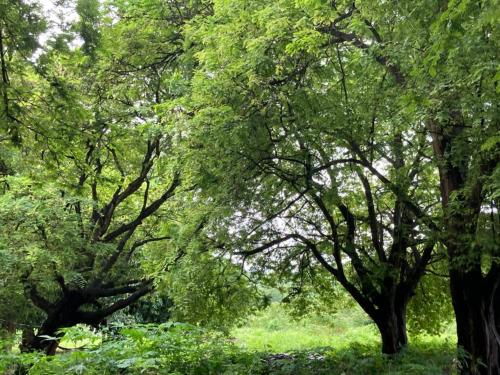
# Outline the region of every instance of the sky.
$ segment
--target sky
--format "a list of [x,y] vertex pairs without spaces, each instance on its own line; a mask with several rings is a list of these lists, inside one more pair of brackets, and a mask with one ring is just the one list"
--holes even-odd
[[75,1],[61,0],[33,0],[31,1],[40,4],[43,8],[44,15],[49,22],[49,26],[46,32],[41,35],[39,40],[41,45],[44,45],[51,36],[56,34],[62,30],[66,26],[74,22],[79,18],[75,10]]

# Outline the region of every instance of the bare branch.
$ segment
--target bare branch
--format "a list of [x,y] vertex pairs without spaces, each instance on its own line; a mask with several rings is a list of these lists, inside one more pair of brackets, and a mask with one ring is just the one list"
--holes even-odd
[[368,215],[368,219],[370,227],[372,240],[373,245],[377,253],[379,260],[383,262],[387,260],[384,250],[382,247],[379,237],[380,229],[379,231],[378,223],[374,206],[373,193],[372,195],[371,187],[367,178],[358,169],[357,174],[361,181],[363,185],[365,193],[365,197],[367,205]]

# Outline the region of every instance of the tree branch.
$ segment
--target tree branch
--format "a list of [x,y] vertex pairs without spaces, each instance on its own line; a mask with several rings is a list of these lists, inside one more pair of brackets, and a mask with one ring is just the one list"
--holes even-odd
[[89,324],[94,326],[100,323],[103,319],[117,311],[122,309],[128,306],[153,290],[152,284],[152,280],[150,280],[143,287],[136,291],[126,298],[121,299],[105,308],[99,310],[94,312],[79,312],[79,317],[83,323]]
[[158,210],[165,201],[174,195],[174,191],[180,184],[180,177],[178,173],[175,172],[173,180],[171,184],[167,190],[163,193],[161,197],[154,201],[148,206],[141,210],[137,218],[130,222],[122,225],[107,235],[103,238],[103,242],[111,242],[119,236],[128,231],[135,228],[142,223],[142,221],[150,216]]

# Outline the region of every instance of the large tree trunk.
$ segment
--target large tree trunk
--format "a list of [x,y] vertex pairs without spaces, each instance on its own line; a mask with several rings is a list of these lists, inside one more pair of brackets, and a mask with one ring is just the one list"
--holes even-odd
[[68,292],[50,311],[41,325],[36,334],[28,335],[24,338],[21,347],[21,351],[26,352],[41,351],[48,355],[54,355],[57,349],[59,342],[63,335],[59,331],[61,328],[70,327],[80,323],[84,323],[79,317],[78,310],[86,301],[80,293]]
[[56,354],[57,349],[59,345],[59,338],[55,340],[48,340],[38,335],[33,335],[32,340],[24,342],[21,347],[21,351],[25,353],[34,352],[38,351],[50,356]]
[[[64,327],[65,325],[56,323],[47,319],[35,335],[33,331],[23,332],[23,336],[20,348],[21,352],[32,352],[39,351],[44,353],[47,355],[55,355],[61,336],[58,332],[59,329]],[[55,339],[48,339],[47,336],[48,336]]]
[[[460,248],[459,241],[448,241],[447,245],[450,262],[450,291],[456,319],[457,331],[457,343],[459,348],[460,370],[461,375],[500,375],[500,338],[496,314],[499,315],[498,286],[500,282],[500,273],[497,265],[493,264],[486,274],[481,268],[481,254],[479,249],[467,250],[473,248],[469,242],[461,245],[464,249]],[[467,228],[464,227],[462,233],[466,233]],[[458,233],[455,239],[459,238]]]
[[493,282],[482,276],[480,269],[467,272],[462,272],[455,270],[450,271],[450,278],[451,294],[456,317],[458,345],[465,355],[460,359],[462,375],[500,375],[500,340],[495,317],[495,297],[498,280]]
[[499,314],[496,297],[500,280],[499,266],[494,262],[488,270],[482,269],[481,262],[484,255],[479,247],[473,245],[476,234],[477,220],[479,209],[478,205],[467,204],[466,200],[458,212],[452,213],[446,209],[446,243],[450,264],[449,268],[451,297],[456,319],[457,331],[457,344],[459,348],[460,374],[465,375],[500,375],[500,337],[495,316]]
[[[70,327],[80,324],[85,324],[97,327],[109,316],[137,301],[137,300],[151,291],[151,280],[147,280],[136,285],[129,285],[117,287],[110,287],[106,289],[94,288],[83,290],[71,290],[66,287],[62,281],[63,296],[56,303],[50,303],[39,295],[35,288],[30,288],[30,295],[32,300],[36,301],[38,306],[45,311],[47,315],[43,323],[38,330],[36,335],[33,333],[24,337],[20,348],[22,352],[42,351],[48,355],[52,355],[56,352],[59,342],[63,335],[59,331],[61,328]],[[122,296],[129,293],[128,297],[124,297],[107,306],[102,307],[97,298],[104,297],[111,297]],[[87,305],[98,306],[94,311],[82,311],[81,308]]]
[[[495,315],[499,313],[498,309],[500,305],[495,299],[500,279],[500,274],[497,263],[493,263],[487,275],[483,275],[481,267],[482,252],[473,246],[477,233],[477,225],[483,199],[483,179],[474,177],[469,166],[471,156],[466,153],[458,154],[454,147],[454,143],[459,142],[465,129],[459,111],[454,111],[451,117],[451,123],[446,126],[440,126],[431,122],[429,128],[433,141],[434,153],[437,159],[439,170],[441,195],[445,224],[444,240],[449,257],[450,287],[452,301],[456,318],[457,332],[460,360],[460,374],[465,375],[500,375],[500,339]],[[481,175],[486,175],[493,170],[496,163],[483,164],[474,166],[481,169]],[[453,156],[462,162],[454,160]],[[453,206],[449,203],[453,201]]]
[[396,354],[399,352],[406,346],[408,342],[407,338],[406,319],[406,303],[396,304],[392,303],[386,307],[379,310],[378,316],[374,319],[380,333],[382,341],[382,353],[390,355]]

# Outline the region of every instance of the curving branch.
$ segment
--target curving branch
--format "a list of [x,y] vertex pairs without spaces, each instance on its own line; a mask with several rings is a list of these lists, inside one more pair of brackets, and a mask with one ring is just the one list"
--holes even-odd
[[161,206],[164,202],[174,195],[176,189],[180,184],[180,174],[176,172],[172,181],[169,187],[159,198],[154,201],[149,205],[142,209],[138,216],[132,221],[128,223],[123,224],[113,231],[108,234],[103,238],[103,242],[110,242],[114,240],[121,235],[130,230],[133,230],[139,226],[142,222],[144,220],[156,212]]
[[151,284],[151,280],[147,280],[140,283],[129,283],[129,285],[125,285],[111,288],[102,288],[91,289],[85,292],[94,298],[112,297],[124,294],[134,293],[148,285]]
[[293,234],[288,234],[286,235],[278,238],[258,247],[251,250],[245,251],[236,252],[237,255],[242,255],[246,257],[249,256],[264,252],[264,251],[289,240],[292,239],[297,238],[297,235]]
[[[130,196],[140,189],[140,188],[146,180],[148,174],[153,166],[155,158],[159,155],[158,145],[159,147],[159,138],[157,138],[152,141],[148,141],[146,151],[144,155],[141,170],[138,176],[127,185],[124,190],[121,184],[118,186],[111,199],[103,208],[96,223],[96,227],[93,234],[93,240],[97,241],[106,233],[110,226],[116,208]],[[122,175],[122,181],[125,179]]]
[[371,237],[373,245],[376,251],[379,260],[383,262],[387,261],[387,258],[380,240],[379,235],[380,231],[376,215],[373,196],[370,184],[367,178],[363,175],[361,171],[357,170],[357,174],[361,181],[364,189],[365,195],[365,200],[367,204],[368,218],[371,233]]
[[121,299],[110,305],[106,307],[93,312],[78,312],[78,318],[84,323],[95,326],[99,324],[108,316],[128,306],[138,300],[145,295],[149,293],[153,290],[152,281],[153,280],[149,280],[144,286],[134,292],[129,296],[125,298]]

